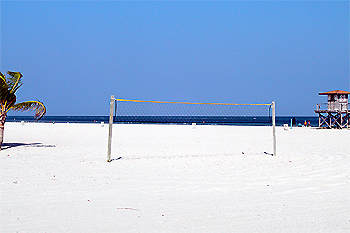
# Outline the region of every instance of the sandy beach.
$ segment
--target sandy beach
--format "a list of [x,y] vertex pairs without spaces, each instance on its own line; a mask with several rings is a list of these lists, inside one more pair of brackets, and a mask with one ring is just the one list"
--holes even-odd
[[9,123],[5,123],[5,137],[3,149],[0,153],[0,194],[1,205],[0,232],[350,232],[350,130],[337,130],[309,128],[295,128],[286,130],[277,126],[277,156],[272,157],[272,128],[261,126],[222,126],[198,125],[194,128],[190,125],[137,125],[115,124],[113,128],[112,153],[113,162],[107,163],[107,149],[108,125],[88,124]]

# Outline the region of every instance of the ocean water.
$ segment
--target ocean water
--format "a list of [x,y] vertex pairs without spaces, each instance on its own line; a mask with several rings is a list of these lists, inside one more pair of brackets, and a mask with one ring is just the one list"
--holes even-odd
[[[252,116],[246,117],[213,116],[116,116],[114,119],[114,123],[123,123],[130,124],[134,123],[167,124],[190,124],[194,123],[199,124],[208,124],[231,125],[243,125],[252,126],[271,125],[271,117],[256,117]],[[99,123],[103,122],[107,124],[109,120],[109,116],[45,116],[42,120],[36,121],[32,116],[7,116],[7,122],[22,122],[20,121],[29,122],[54,123]],[[318,117],[308,116],[302,117],[298,116],[300,117],[296,117],[296,124],[301,123],[302,124],[306,121],[310,121],[310,125],[313,127],[318,127]],[[282,126],[286,124],[290,125],[292,117],[285,116],[281,117],[276,116],[276,126]]]

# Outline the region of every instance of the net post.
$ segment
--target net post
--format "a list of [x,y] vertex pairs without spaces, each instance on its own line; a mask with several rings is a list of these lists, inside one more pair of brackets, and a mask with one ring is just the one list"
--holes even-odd
[[273,156],[276,156],[276,129],[275,131],[276,125],[276,118],[275,120],[276,116],[275,109],[276,108],[275,101],[273,101],[271,105],[272,113],[272,119],[273,135]]
[[111,162],[111,146],[112,134],[113,120],[114,110],[115,100],[114,95],[111,95],[110,106],[109,124],[109,129],[108,144],[107,161],[107,162]]

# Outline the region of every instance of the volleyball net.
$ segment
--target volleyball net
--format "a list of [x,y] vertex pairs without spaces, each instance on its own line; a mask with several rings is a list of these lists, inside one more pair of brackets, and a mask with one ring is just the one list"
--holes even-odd
[[115,99],[115,108],[113,121],[120,123],[152,123],[157,124],[161,123],[166,124],[189,124],[193,123],[200,124],[224,124],[247,125],[271,125],[272,121],[271,104],[243,104],[221,103],[201,103],[179,102],[151,101],[135,100]]
[[203,124],[236,125],[258,125],[273,126],[273,136],[274,146],[273,155],[275,155],[275,106],[274,102],[270,103],[254,104],[217,103],[202,103],[180,102],[155,101],[135,100],[117,99],[111,96],[110,109],[109,131],[108,148],[108,161],[111,161],[111,151],[112,129],[113,123],[168,124],[194,124],[199,125]]

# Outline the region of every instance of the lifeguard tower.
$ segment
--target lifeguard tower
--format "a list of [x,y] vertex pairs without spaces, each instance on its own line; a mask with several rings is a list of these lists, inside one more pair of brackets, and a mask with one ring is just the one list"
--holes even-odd
[[[350,122],[350,113],[349,109],[348,96],[350,92],[340,90],[336,90],[332,91],[319,93],[319,95],[328,95],[328,103],[317,104],[317,108],[314,112],[319,114],[319,128],[349,128]],[[324,108],[327,104],[327,109]]]

